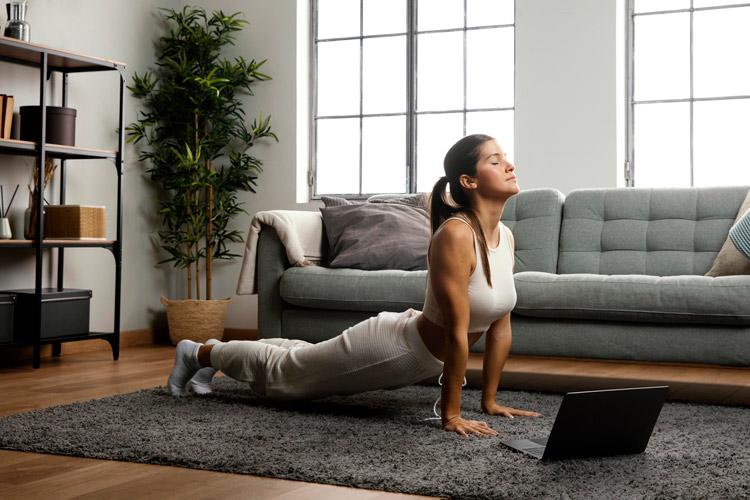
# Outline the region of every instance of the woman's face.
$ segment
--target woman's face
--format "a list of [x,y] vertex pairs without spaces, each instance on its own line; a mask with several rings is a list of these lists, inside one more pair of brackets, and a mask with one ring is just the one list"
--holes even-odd
[[474,177],[477,181],[479,193],[488,196],[495,196],[500,195],[505,197],[509,197],[516,194],[520,191],[515,174],[515,166],[508,161],[504,151],[495,140],[491,140],[484,143],[480,148],[480,156],[478,161],[476,174]]

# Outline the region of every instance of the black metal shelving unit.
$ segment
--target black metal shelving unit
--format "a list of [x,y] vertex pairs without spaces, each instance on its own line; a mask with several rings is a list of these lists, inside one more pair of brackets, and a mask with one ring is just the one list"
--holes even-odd
[[[108,241],[52,240],[43,238],[43,196],[38,197],[35,240],[10,240],[0,241],[0,248],[35,248],[35,311],[34,326],[28,339],[21,342],[0,344],[1,347],[33,346],[33,367],[39,368],[41,345],[53,344],[53,355],[60,355],[61,343],[93,339],[103,339],[110,343],[115,361],[119,356],[122,270],[122,191],[124,132],[124,100],[126,67],[124,63],[83,55],[0,36],[0,61],[33,67],[39,69],[39,104],[42,109],[40,142],[33,142],[5,139],[0,139],[0,154],[29,156],[37,159],[37,174],[43,183],[41,172],[47,158],[60,159],[60,204],[65,204],[66,160],[99,159],[112,160],[117,172],[116,239]],[[57,289],[62,291],[64,280],[64,260],[66,248],[101,248],[109,250],[113,254],[115,267],[115,294],[113,310],[114,322],[112,332],[87,332],[80,335],[41,339],[44,249],[56,249],[58,253],[57,274]],[[114,70],[119,73],[119,105],[118,150],[112,151],[64,146],[46,143],[46,109],[48,98],[47,81],[54,72],[62,75],[62,105],[67,107],[68,95],[68,75],[72,73],[88,73]]]

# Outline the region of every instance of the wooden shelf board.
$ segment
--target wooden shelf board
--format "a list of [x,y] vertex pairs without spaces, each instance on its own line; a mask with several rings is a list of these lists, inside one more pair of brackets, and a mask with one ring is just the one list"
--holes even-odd
[[[52,239],[43,239],[43,246],[48,248],[61,247],[91,247],[95,248],[104,247],[110,247],[115,245],[116,241],[114,240],[74,240]],[[0,247],[9,247],[32,248],[36,245],[34,240],[17,240],[0,240]]]
[[[48,156],[58,158],[97,158],[104,159],[117,157],[117,151],[90,148],[76,147],[64,145],[52,144],[46,144]],[[36,155],[38,151],[38,143],[34,142],[14,139],[6,139],[4,138],[0,140],[0,152],[15,154]]]
[[43,45],[0,36],[0,56],[20,62],[36,65],[41,65],[40,53],[44,52],[48,53],[48,67],[61,71],[70,70],[92,70],[125,67],[126,63],[86,55],[50,47]]
[[43,239],[43,246],[69,246],[74,247],[78,246],[83,247],[96,247],[113,246],[116,242],[113,240],[102,240],[94,239],[84,240],[62,239]]
[[[114,156],[116,155],[116,151],[91,148],[76,147],[64,145],[51,144],[47,144],[47,147],[62,151],[68,151],[72,154],[83,153],[88,153],[93,155]],[[35,145],[37,143],[31,143]]]

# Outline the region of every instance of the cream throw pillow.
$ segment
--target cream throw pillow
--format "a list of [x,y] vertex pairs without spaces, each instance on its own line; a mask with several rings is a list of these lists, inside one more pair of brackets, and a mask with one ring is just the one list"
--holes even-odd
[[[727,237],[714,262],[711,268],[705,275],[714,277],[732,275],[746,275],[750,274],[750,260],[738,251],[731,239]],[[734,223],[736,224],[739,220],[750,208],[750,190],[742,204]]]

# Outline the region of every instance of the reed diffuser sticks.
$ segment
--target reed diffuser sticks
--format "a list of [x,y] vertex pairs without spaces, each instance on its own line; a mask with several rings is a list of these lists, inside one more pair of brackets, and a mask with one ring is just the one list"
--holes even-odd
[[17,185],[11,198],[8,204],[7,208],[5,207],[3,187],[4,186],[0,185],[0,218],[7,218],[7,217],[20,185]]

